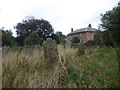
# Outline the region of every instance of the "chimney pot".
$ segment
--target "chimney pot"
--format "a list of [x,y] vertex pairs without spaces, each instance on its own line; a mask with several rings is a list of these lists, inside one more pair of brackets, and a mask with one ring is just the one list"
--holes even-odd
[[71,28],[71,32],[73,32],[73,28]]
[[93,26],[90,24],[87,26],[90,28]]

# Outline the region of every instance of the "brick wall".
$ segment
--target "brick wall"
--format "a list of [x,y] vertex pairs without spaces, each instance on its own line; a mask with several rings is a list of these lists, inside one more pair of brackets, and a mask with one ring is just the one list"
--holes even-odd
[[92,40],[93,40],[94,36],[94,32],[87,32],[87,41]]
[[79,33],[70,35],[67,36],[67,40],[70,41],[71,41],[73,37],[78,37],[79,38],[85,43],[90,40],[93,40],[94,36],[94,32],[83,32]]

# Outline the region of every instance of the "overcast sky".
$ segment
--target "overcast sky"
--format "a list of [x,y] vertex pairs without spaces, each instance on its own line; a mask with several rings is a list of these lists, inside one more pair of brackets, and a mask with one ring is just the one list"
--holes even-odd
[[116,6],[119,1],[120,0],[0,0],[0,28],[3,27],[4,27],[7,29],[11,29],[13,30],[15,36],[15,31],[13,28],[17,23],[23,21],[21,20],[25,18],[25,16],[35,16],[35,18],[41,18],[46,20],[50,22],[53,27],[55,31],[62,31],[62,33],[66,35],[66,34],[70,33],[72,27],[75,30],[81,28],[87,27],[89,23],[91,23],[93,28],[98,28],[98,24],[100,23],[100,14],[104,14],[106,11],[111,10],[112,10],[113,7]]

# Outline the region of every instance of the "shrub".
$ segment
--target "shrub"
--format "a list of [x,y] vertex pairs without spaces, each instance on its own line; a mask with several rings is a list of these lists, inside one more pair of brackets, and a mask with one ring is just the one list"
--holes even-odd
[[71,42],[75,44],[79,43],[80,41],[81,40],[77,37],[73,37],[75,38],[72,38]]
[[91,46],[96,45],[96,42],[92,40],[91,40],[87,41],[88,42],[84,45],[88,46]]

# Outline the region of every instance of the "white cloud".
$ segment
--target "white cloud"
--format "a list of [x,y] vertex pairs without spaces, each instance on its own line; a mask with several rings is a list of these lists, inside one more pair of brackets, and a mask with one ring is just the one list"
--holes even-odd
[[93,27],[97,28],[98,23],[100,23],[100,15],[101,13],[105,13],[107,10],[111,10],[118,2],[120,0],[0,0],[0,26],[3,27],[3,26],[6,28],[11,28],[19,22],[21,22],[24,17],[27,16],[33,15],[34,16],[37,18],[42,18],[49,21],[52,25],[55,31],[61,31],[65,34],[67,34],[69,33],[71,28],[78,29],[83,27],[87,27],[88,24],[91,23]]

